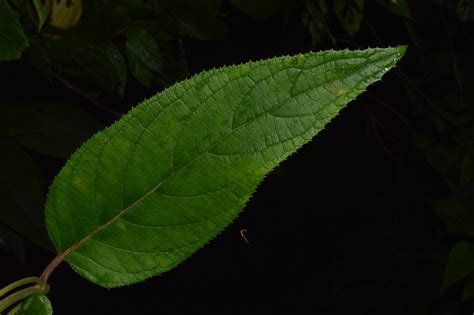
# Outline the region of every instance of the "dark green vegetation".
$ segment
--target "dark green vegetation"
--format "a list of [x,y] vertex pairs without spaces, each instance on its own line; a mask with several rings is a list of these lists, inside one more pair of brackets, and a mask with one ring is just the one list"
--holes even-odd
[[[44,7],[41,1],[8,1],[19,21],[6,24],[14,37],[0,37],[0,56],[3,60],[20,59],[1,63],[1,164],[2,223],[2,284],[40,272],[53,256],[43,223],[44,194],[65,160],[86,138],[156,91],[203,69],[286,54],[325,49],[360,48],[409,44],[411,49],[399,68],[361,97],[312,142],[268,177],[240,218],[219,237],[182,266],[152,281],[128,288],[106,291],[87,284],[64,266],[53,275],[51,296],[58,314],[91,313],[185,313],[254,314],[272,310],[275,315],[295,313],[472,314],[474,256],[471,241],[474,219],[472,212],[473,147],[472,110],[473,1],[411,1],[407,7],[405,1],[259,1],[257,7],[254,1],[117,1],[84,1],[82,14],[65,21],[48,15],[61,10]],[[0,31],[7,29],[2,22],[16,17],[5,10],[0,17]],[[251,244],[246,244],[238,233],[244,227]],[[90,302],[80,303],[85,295]]]

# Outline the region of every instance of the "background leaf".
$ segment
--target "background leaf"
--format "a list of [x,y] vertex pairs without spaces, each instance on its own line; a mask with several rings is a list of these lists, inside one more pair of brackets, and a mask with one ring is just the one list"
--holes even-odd
[[412,19],[412,17],[410,9],[406,0],[377,0],[378,3],[384,8],[390,12],[401,17]]
[[198,39],[221,39],[225,37],[228,31],[226,24],[220,20],[218,14],[222,0],[201,0],[193,1],[179,0],[173,1],[165,0],[160,2],[158,11],[159,15],[160,23],[165,29],[171,33]]
[[12,60],[19,59],[22,53],[29,44],[17,15],[12,9],[6,0],[2,0],[0,3],[0,61],[7,60]]
[[52,41],[50,49],[52,57],[61,66],[61,74],[68,77],[84,81],[94,85],[112,94],[118,93],[123,96],[127,77],[126,64],[122,53],[118,47],[113,41],[113,32],[106,27],[101,28],[100,24],[90,23],[81,23],[81,25],[69,31],[59,39]]
[[6,225],[0,224],[0,249],[13,254],[17,258],[20,263],[25,263],[25,250],[23,238],[16,233],[8,227]]
[[462,21],[466,22],[473,21],[474,19],[474,1],[470,0],[460,0],[458,1],[457,10],[457,14]]
[[73,106],[59,103],[37,103],[32,104],[0,105],[0,135],[14,137],[16,141],[29,149],[54,157],[61,158],[67,158],[88,138],[103,126],[97,119],[81,109]]
[[346,32],[352,37],[359,31],[364,15],[364,8],[365,0],[334,0],[334,10],[341,24]]
[[249,16],[260,19],[268,18],[274,15],[282,6],[283,0],[262,0],[258,1],[246,0],[231,0],[231,3],[242,11]]
[[40,186],[39,178],[40,174],[38,169],[31,159],[18,145],[8,138],[1,138],[0,143],[2,150],[0,157],[0,196],[2,203],[0,210],[0,216],[1,220],[17,232],[42,246],[47,248],[52,246],[47,236],[43,210],[44,200],[44,196]]
[[44,295],[33,295],[27,299],[23,302],[22,302],[20,310],[15,315],[49,315],[53,314],[53,310],[50,302],[48,298]]
[[389,70],[404,53],[405,47],[352,51],[310,53],[293,57],[282,57],[204,72],[168,89],[138,106],[113,125],[92,138],[73,155],[51,186],[46,207],[46,220],[50,236],[59,252],[67,251],[66,259],[73,268],[86,279],[105,287],[112,287],[135,283],[173,268],[212,239],[236,217],[265,175],[315,135],[348,103]]
[[[46,4],[41,0],[33,0],[33,4],[36,10],[36,15],[38,20],[37,27],[38,33],[42,28],[44,24],[49,16],[51,2],[46,3]],[[53,0],[53,5],[57,2]]]
[[462,300],[464,301],[469,300],[474,298],[474,278],[472,275],[466,279],[466,282],[462,291]]
[[146,30],[142,28],[132,27],[127,30],[127,41],[125,45],[126,55],[130,71],[133,77],[138,81],[147,87],[151,86],[154,75],[159,72],[162,72],[163,68],[162,62],[163,62],[158,43],[152,35]]
[[444,290],[458,283],[463,280],[468,276],[474,271],[474,246],[471,242],[461,241],[456,244],[452,249],[450,253],[444,277],[443,286],[443,290]]

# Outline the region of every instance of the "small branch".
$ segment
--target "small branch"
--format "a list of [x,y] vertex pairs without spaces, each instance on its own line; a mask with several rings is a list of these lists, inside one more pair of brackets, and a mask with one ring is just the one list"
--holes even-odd
[[57,74],[53,74],[53,77],[60,82],[67,88],[79,95],[83,98],[88,101],[93,105],[100,110],[104,112],[106,112],[118,118],[122,116],[122,114],[113,110],[106,106],[102,104],[90,96],[85,92],[70,82],[59,75]]

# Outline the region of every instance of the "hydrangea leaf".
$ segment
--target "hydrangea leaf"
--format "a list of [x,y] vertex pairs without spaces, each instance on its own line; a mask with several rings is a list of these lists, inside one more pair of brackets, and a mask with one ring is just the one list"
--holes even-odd
[[50,189],[46,206],[46,220],[50,236],[60,254],[80,275],[93,282],[108,288],[136,283],[170,270],[198,250],[223,230],[239,213],[265,175],[312,138],[348,103],[395,65],[405,51],[405,47],[352,51],[328,51],[280,57],[207,71],[174,85],[137,106],[115,123],[93,137],[76,151],[56,178]]

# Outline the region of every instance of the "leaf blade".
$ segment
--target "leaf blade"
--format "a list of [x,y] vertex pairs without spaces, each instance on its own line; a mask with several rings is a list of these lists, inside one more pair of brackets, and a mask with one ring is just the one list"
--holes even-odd
[[51,186],[46,207],[46,216],[49,234],[59,252],[66,252],[66,259],[75,270],[89,280],[105,287],[114,287],[138,282],[171,269],[200,248],[226,227],[238,214],[265,175],[320,131],[327,122],[371,83],[377,81],[403,55],[405,47],[354,51],[310,53],[293,57],[282,57],[204,72],[187,81],[177,84],[138,106],[113,125],[95,136],[73,155]]
[[22,53],[29,45],[28,40],[24,32],[16,12],[11,8],[7,1],[0,1],[0,61],[6,61],[20,59]]
[[19,315],[52,315],[53,311],[52,306],[48,298],[44,295],[34,295],[23,301],[19,310],[16,314]]

